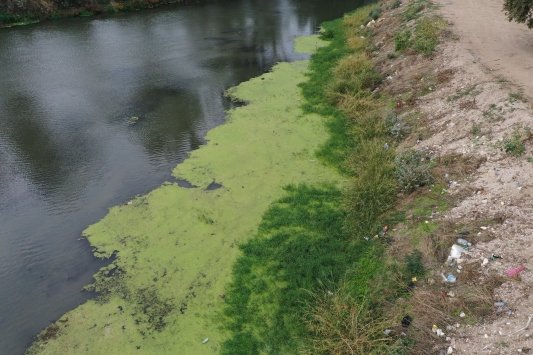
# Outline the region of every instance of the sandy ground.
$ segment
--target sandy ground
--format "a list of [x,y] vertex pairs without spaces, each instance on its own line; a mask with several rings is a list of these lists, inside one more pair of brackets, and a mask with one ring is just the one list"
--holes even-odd
[[[388,80],[384,90],[402,95],[402,90],[414,90],[426,80],[430,83],[441,76],[446,79],[429,87],[429,94],[417,98],[409,109],[425,119],[419,123],[429,133],[418,139],[404,142],[405,147],[428,151],[434,158],[451,154],[475,157],[484,161],[475,172],[460,181],[448,181],[448,193],[457,196],[457,203],[439,221],[456,225],[465,224],[476,225],[479,221],[499,218],[501,222],[482,226],[476,233],[489,235],[485,242],[475,243],[462,258],[463,265],[471,264],[482,270],[479,279],[468,281],[476,284],[492,276],[502,277],[504,283],[494,291],[493,302],[504,302],[504,307],[494,307],[494,313],[480,324],[472,324],[465,320],[456,327],[446,330],[446,343],[423,352],[429,354],[504,354],[533,353],[533,319],[527,324],[533,315],[533,151],[532,147],[533,113],[530,99],[516,93],[521,88],[524,94],[533,99],[533,32],[523,25],[508,22],[501,10],[502,0],[434,0],[442,6],[435,11],[453,24],[434,55],[429,58],[410,53],[391,60],[384,55],[394,51],[393,38],[398,29],[400,16],[385,15],[376,25],[377,57]],[[526,151],[517,157],[504,150],[504,143],[518,131]],[[522,265],[526,269],[516,278],[506,276],[506,270]],[[458,286],[461,282],[461,269],[449,270],[459,277]],[[441,271],[435,270],[438,279]],[[403,8],[411,1],[404,1]],[[490,258],[493,254],[502,258]],[[406,23],[407,29],[414,24]]]
[[492,70],[498,75],[502,75],[524,89],[524,93],[533,99],[533,30],[529,30],[525,25],[507,21],[502,11],[504,0],[435,0],[436,3],[442,6],[440,10],[444,17],[454,24],[454,29],[460,38],[460,45],[463,49],[472,53],[475,58]]

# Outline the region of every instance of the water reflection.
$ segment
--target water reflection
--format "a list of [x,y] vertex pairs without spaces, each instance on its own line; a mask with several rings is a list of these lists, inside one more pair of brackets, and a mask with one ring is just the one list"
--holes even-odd
[[[152,189],[170,178],[171,169],[202,143],[205,132],[224,121],[224,111],[233,105],[224,96],[225,89],[268,70],[276,62],[304,58],[292,51],[293,36],[314,32],[321,21],[336,17],[356,6],[357,1],[340,0],[328,3],[317,0],[232,0],[187,7],[168,7],[157,10],[89,20],[74,19],[0,31],[0,235],[0,348],[4,354],[22,353],[32,336],[49,322],[86,299],[80,291],[102,263],[94,259],[86,242],[78,239],[83,229],[105,215],[107,208]],[[132,115],[140,118],[134,125],[127,121]]]

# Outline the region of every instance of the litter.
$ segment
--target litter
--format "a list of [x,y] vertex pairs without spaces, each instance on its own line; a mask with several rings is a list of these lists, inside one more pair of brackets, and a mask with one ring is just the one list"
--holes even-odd
[[525,270],[526,269],[525,266],[522,265],[517,267],[511,268],[505,271],[505,273],[507,276],[515,278],[519,276],[519,274]]
[[503,312],[508,308],[507,306],[507,302],[501,301],[497,301],[499,302],[495,302],[494,305],[496,308],[496,312],[499,313]]
[[467,248],[471,246],[472,244],[466,240],[462,238],[458,238],[456,242],[464,248]]
[[530,314],[528,318],[528,320],[525,327],[522,328],[518,330],[511,334],[515,334],[524,330],[527,330],[529,327],[533,319],[533,314]]
[[206,344],[209,340],[209,338],[205,338],[202,342],[202,344]]
[[410,325],[412,321],[412,317],[408,315],[404,316],[404,317],[401,322],[402,326],[406,328]]
[[466,252],[466,250],[462,247],[456,244],[453,244],[451,248],[450,253],[448,257],[448,262],[455,260],[460,258],[462,254]]
[[456,276],[452,275],[454,274],[449,274],[446,276],[443,274],[441,274],[442,277],[444,282],[451,283],[455,283],[456,281]]
[[385,335],[387,336],[391,334],[392,330],[390,329],[385,329],[384,332]]
[[437,325],[434,324],[432,328],[432,332],[434,332],[437,336],[441,337],[445,336],[445,333],[441,330],[443,329],[438,328]]
[[463,312],[461,312],[459,316],[462,318],[463,318],[467,315]]
[[488,264],[489,262],[488,258],[484,258],[481,265],[484,266]]

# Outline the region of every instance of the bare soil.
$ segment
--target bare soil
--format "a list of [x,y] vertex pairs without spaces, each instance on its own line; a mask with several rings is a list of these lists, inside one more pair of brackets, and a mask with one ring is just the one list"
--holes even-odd
[[[532,145],[533,113],[528,97],[533,98],[533,33],[523,25],[508,22],[501,10],[502,0],[435,0],[441,6],[430,11],[451,21],[436,52],[428,57],[407,52],[395,58],[393,38],[401,26],[414,26],[409,23],[402,25],[398,15],[411,1],[405,1],[400,8],[384,14],[375,27],[376,51],[373,56],[387,79],[381,90],[396,96],[397,108],[406,109],[402,116],[415,118],[414,130],[399,148],[411,148],[428,151],[435,159],[452,155],[467,157],[479,163],[460,179],[455,180],[444,171],[440,180],[447,184],[447,192],[454,198],[455,204],[446,213],[435,217],[435,223],[455,225],[470,225],[477,230],[465,237],[474,243],[461,259],[461,266],[449,270],[459,277],[456,285],[442,285],[443,290],[462,287],[461,283],[480,287],[489,278],[499,277],[504,283],[491,291],[493,303],[506,302],[503,307],[494,306],[490,315],[474,322],[467,313],[451,329],[444,329],[445,335],[431,347],[420,353],[504,354],[533,353],[533,320],[527,328],[529,318],[533,316],[533,153]],[[508,144],[516,134],[520,137],[515,140],[526,149],[522,154],[515,154]],[[523,265],[526,269],[516,277],[506,276],[506,270]],[[433,270],[430,280],[441,284],[442,265]],[[473,267],[481,271],[465,277],[465,270]]]
[[503,5],[503,0],[435,0],[436,4],[441,5],[440,13],[447,19],[453,23],[455,32],[459,35],[460,40],[458,44],[463,51],[470,52],[475,59],[489,68],[496,75],[500,75],[524,89],[524,93],[533,99],[533,31],[528,29],[525,25],[513,22],[509,22],[502,11]]

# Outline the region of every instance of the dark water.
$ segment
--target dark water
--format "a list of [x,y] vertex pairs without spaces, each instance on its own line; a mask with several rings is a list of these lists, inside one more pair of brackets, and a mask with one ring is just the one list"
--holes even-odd
[[323,20],[335,18],[356,7],[358,0],[323,1],[319,0],[236,0],[185,7],[168,7],[157,10],[86,20],[74,19],[0,31],[0,354],[20,354],[39,330],[90,296],[82,292],[83,286],[91,282],[91,275],[105,262],[94,259],[86,241],[79,238],[83,229],[103,217],[108,208],[154,188],[170,178],[171,169],[202,143],[205,132],[224,121],[224,112],[231,105],[223,96],[225,89],[266,71],[276,62],[301,59],[292,49],[294,36],[312,33]]

